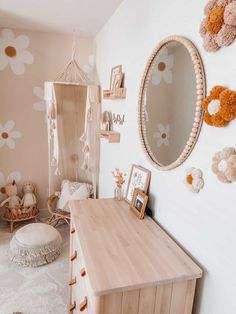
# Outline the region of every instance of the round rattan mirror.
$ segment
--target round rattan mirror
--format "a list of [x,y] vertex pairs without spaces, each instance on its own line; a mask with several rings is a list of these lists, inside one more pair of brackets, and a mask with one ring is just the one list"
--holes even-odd
[[141,142],[148,159],[158,168],[162,170],[168,170],[179,166],[190,154],[197,140],[201,128],[202,120],[202,110],[201,105],[202,101],[205,96],[205,78],[203,65],[199,53],[193,44],[186,38],[179,36],[171,36],[162,40],[153,52],[147,63],[141,83],[139,101],[139,127]]

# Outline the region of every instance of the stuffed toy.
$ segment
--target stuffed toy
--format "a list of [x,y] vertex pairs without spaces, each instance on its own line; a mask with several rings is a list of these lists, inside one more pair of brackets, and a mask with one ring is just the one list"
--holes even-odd
[[22,189],[24,194],[22,200],[21,199],[21,204],[23,208],[23,212],[26,212],[29,208],[30,210],[32,206],[36,206],[37,202],[37,201],[36,197],[34,193],[35,193],[35,189],[34,185],[30,182],[28,182],[24,184]]
[[0,205],[0,207],[6,206],[9,210],[10,214],[11,212],[13,216],[16,217],[22,213],[21,210],[21,199],[18,197],[17,192],[17,186],[15,182],[15,180],[13,180],[13,182],[6,185],[5,188],[2,189],[2,191],[4,191],[7,196],[7,200],[6,198]]

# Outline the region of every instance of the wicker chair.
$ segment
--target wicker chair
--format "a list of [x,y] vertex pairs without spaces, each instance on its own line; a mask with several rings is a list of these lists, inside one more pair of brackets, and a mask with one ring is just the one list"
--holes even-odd
[[65,221],[69,226],[70,224],[70,213],[56,208],[57,202],[59,198],[58,196],[54,194],[49,197],[47,202],[49,213],[50,211],[51,216],[49,219],[48,224],[56,226],[60,220],[61,220]]
[[[49,212],[51,215],[51,216],[48,221],[48,224],[56,226],[61,219],[69,225],[70,225],[70,212],[64,211],[60,209],[57,208],[57,203],[59,198],[59,194],[58,192],[55,194],[51,195],[48,199],[47,204]],[[90,196],[90,198],[94,199],[94,194],[93,192]]]

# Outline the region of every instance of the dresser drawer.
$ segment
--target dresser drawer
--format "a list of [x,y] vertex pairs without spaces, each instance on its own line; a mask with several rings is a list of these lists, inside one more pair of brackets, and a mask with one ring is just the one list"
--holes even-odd
[[[71,306],[74,305],[72,311],[69,311],[69,313],[74,314],[82,313],[89,314],[94,314],[93,307],[93,303],[92,303],[90,298],[87,296],[86,289],[83,290],[83,293],[80,292],[76,287],[73,287],[72,290],[72,295],[71,293],[72,299]],[[79,294],[81,293],[81,295]]]
[[71,310],[69,313],[77,314],[80,313],[93,314],[93,298],[92,293],[87,274],[82,252],[80,245],[79,240],[74,229],[72,225],[71,228],[70,251],[70,270],[69,287],[70,295],[69,306]]
[[89,302],[92,308],[93,306],[94,308],[94,299],[95,301],[94,295],[92,291],[88,276],[87,277],[87,273],[84,277],[84,281],[87,294],[88,298],[89,298]]
[[[82,263],[82,255],[81,250],[79,244],[79,242],[75,233],[76,232],[72,233],[71,232],[70,247],[70,266],[72,270],[73,273],[77,272],[81,267]],[[74,230],[72,227],[72,231]]]
[[87,302],[86,290],[85,287],[81,281],[77,281],[76,284],[71,287],[71,296],[72,304],[76,303],[76,308],[73,313],[88,313],[87,308],[88,308],[87,304],[83,304],[84,300]]

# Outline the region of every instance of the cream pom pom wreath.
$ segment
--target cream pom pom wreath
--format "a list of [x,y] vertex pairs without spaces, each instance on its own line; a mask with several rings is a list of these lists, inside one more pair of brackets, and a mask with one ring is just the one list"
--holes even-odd
[[201,170],[193,167],[186,169],[186,175],[184,181],[184,182],[186,186],[191,192],[195,193],[199,193],[200,191],[204,186],[203,174]]

